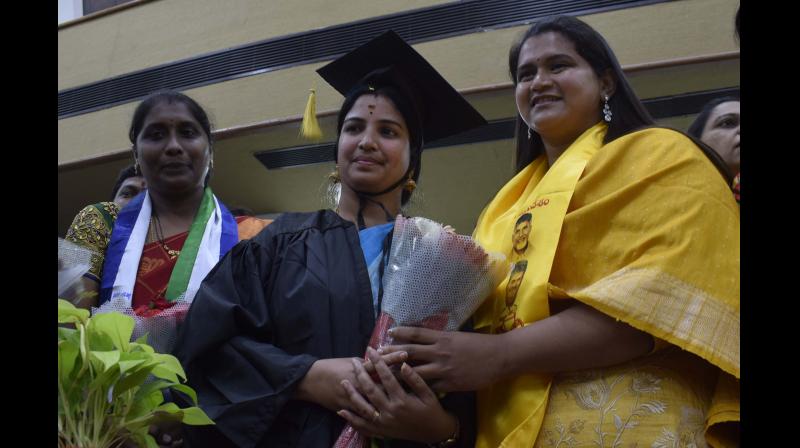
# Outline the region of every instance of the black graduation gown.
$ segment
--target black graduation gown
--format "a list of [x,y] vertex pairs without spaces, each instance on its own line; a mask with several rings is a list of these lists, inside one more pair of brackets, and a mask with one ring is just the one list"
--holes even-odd
[[[329,210],[316,212],[284,214],[252,239],[240,242],[219,262],[202,283],[179,334],[175,353],[183,365],[190,385],[197,392],[200,405],[217,425],[201,427],[184,426],[189,447],[331,447],[346,423],[333,412],[313,403],[290,399],[296,386],[317,359],[364,356],[375,321],[370,281],[355,225]],[[458,393],[443,398],[443,405],[459,416],[463,433],[460,445],[473,446],[475,425],[474,394]],[[418,445],[393,441],[391,447]]]

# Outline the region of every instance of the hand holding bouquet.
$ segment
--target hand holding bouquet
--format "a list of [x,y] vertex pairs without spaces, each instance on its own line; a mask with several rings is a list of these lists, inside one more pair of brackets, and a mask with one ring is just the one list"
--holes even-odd
[[[452,230],[425,218],[405,218],[399,215],[395,222],[393,239],[383,278],[383,294],[380,313],[369,346],[376,349],[392,342],[387,330],[399,326],[415,326],[438,330],[457,330],[477,309],[508,273],[508,263],[503,255],[486,253],[471,237],[456,234]],[[367,446],[367,440],[348,424],[336,442],[335,448],[361,448]]]

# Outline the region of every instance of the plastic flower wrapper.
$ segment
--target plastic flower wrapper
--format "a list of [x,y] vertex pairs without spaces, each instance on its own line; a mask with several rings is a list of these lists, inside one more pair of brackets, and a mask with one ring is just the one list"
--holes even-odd
[[58,237],[58,297],[69,301],[74,304],[80,301],[84,295],[84,290],[81,279],[84,274],[89,271],[91,265],[91,261],[94,251]]
[[[508,273],[509,266],[504,254],[488,253],[470,237],[457,234],[435,222],[422,217],[408,218],[397,216],[390,253],[384,272],[381,311],[372,334],[369,345],[374,349],[391,344],[392,340],[388,333],[389,329],[399,326],[411,326],[450,331],[457,330],[477,309]],[[367,440],[348,424],[336,442],[334,448],[363,448],[368,446]]]
[[135,340],[147,334],[147,343],[160,353],[170,353],[174,347],[178,330],[188,311],[190,304],[181,296],[177,300],[170,302],[162,298],[155,301],[149,306],[144,305],[133,309],[125,299],[119,298],[106,302],[98,308],[92,307],[92,315],[114,312],[118,312],[133,318],[135,323],[131,340]]

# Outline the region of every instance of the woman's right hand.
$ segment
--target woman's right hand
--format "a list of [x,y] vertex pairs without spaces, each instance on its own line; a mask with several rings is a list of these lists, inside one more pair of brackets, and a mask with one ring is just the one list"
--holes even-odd
[[[331,358],[329,359],[321,359],[314,362],[308,372],[298,385],[294,395],[295,399],[313,402],[335,412],[346,407],[350,402],[348,394],[341,384],[343,380],[348,380],[350,384],[358,384],[352,359],[363,364],[362,358]],[[395,352],[381,357],[387,365],[401,364],[406,361],[407,356],[406,352]]]

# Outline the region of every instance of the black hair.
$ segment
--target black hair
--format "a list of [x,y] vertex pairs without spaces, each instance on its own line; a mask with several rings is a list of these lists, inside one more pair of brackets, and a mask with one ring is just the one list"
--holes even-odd
[[532,220],[532,214],[530,213],[526,213],[521,216],[518,219],[515,224],[515,226],[521,223],[526,221],[529,222]]
[[229,208],[229,212],[235,217],[242,216],[255,216],[255,214],[251,209],[244,207],[232,207],[234,208]]
[[[614,114],[602,143],[606,144],[631,132],[655,125],[654,121],[628,82],[615,55],[606,41],[599,33],[584,22],[576,18],[568,16],[554,16],[540,21],[532,25],[522,37],[512,47],[509,54],[509,70],[514,86],[518,83],[517,68],[521,47],[529,38],[549,32],[555,32],[572,42],[576,51],[592,68],[598,78],[610,73],[615,86],[614,94],[609,98],[608,103]],[[516,133],[516,172],[519,172],[544,152],[544,146],[540,136],[536,132],[531,130],[531,139],[526,138],[529,128],[518,113]],[[727,165],[715,151],[697,139],[692,139],[730,185],[732,176]]]
[[128,165],[120,171],[113,188],[111,196],[111,201],[115,201],[114,200],[122,185],[125,180],[132,177],[140,176],[140,174],[136,172],[136,169],[134,165]]
[[[192,98],[180,92],[172,90],[166,89],[154,92],[150,94],[142,100],[136,108],[134,112],[129,130],[129,139],[133,146],[134,154],[137,151],[136,142],[138,136],[142,130],[145,120],[150,111],[156,106],[162,103],[172,104],[177,102],[185,105],[195,120],[199,123],[209,142],[209,148],[213,153],[213,140],[211,130],[211,124],[208,116],[205,110]],[[212,174],[212,170],[210,167],[203,186],[207,186]]]
[[[348,113],[359,98],[364,95],[378,95],[383,96],[391,100],[404,119],[409,132],[410,159],[409,168],[402,180],[405,180],[410,173],[413,180],[417,183],[421,172],[421,155],[423,142],[422,119],[420,113],[413,100],[413,94],[411,89],[402,89],[392,85],[373,87],[364,82],[360,83],[349,91],[340,109],[337,120],[337,143],[341,134],[343,123]],[[405,205],[410,199],[412,192],[404,189],[401,196],[401,204]],[[338,163],[338,143],[334,148],[334,158]],[[373,76],[367,75],[365,79]]]
[[[654,124],[653,120],[629,84],[616,57],[603,37],[588,25],[577,18],[566,16],[556,16],[544,19],[532,25],[522,37],[512,47],[509,54],[509,70],[514,86],[518,84],[517,69],[521,47],[529,38],[549,32],[558,33],[572,42],[577,53],[590,64],[598,79],[609,72],[615,84],[615,90],[608,103],[613,113],[613,119],[610,123],[603,143],[607,143],[634,130]],[[531,140],[527,138],[528,127],[518,114],[516,136],[517,143],[516,160],[516,172],[520,171],[544,152],[544,146],[540,136],[535,131],[531,131]]]
[[720,104],[728,102],[740,102],[740,98],[733,96],[726,96],[713,99],[706,104],[689,127],[687,133],[691,136],[701,139],[703,131],[712,112]]

